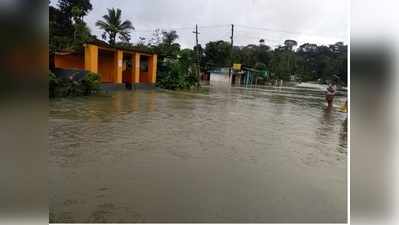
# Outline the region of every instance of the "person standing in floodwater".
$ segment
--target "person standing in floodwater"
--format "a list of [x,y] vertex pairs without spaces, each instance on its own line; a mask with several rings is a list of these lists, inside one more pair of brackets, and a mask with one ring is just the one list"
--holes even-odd
[[337,88],[335,83],[337,82],[334,81],[332,82],[330,82],[326,90],[326,99],[328,106],[329,109],[332,108],[333,104],[334,96],[335,98],[336,90]]

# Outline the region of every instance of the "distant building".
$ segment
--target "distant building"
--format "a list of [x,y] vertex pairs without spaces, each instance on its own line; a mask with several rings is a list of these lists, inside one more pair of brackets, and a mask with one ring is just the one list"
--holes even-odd
[[214,84],[221,84],[225,83],[226,84],[230,84],[229,69],[228,67],[221,67],[211,70],[207,71],[209,72],[209,80],[211,85]]
[[242,71],[233,69],[232,71],[232,75],[230,77],[229,72],[229,67],[219,67],[221,68],[216,68],[208,71],[209,75],[210,86],[211,85],[240,85],[241,83],[243,73]]

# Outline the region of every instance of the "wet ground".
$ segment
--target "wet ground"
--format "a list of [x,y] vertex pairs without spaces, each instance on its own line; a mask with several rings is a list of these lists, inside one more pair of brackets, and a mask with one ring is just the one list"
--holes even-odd
[[[346,114],[336,110],[326,111],[321,90],[306,88],[276,88],[256,89],[234,88],[228,89],[205,88],[201,93],[162,91],[125,91],[99,96],[51,100],[50,104],[49,121],[49,209],[51,222],[259,222],[346,222],[347,202],[347,161]],[[338,97],[337,102],[344,101]]]

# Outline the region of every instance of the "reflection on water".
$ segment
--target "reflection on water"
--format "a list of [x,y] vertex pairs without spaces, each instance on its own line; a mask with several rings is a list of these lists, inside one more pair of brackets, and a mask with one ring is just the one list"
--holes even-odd
[[346,115],[335,110],[328,111],[324,109],[324,98],[319,91],[304,88],[248,89],[238,87],[222,89],[211,88],[197,92],[145,91],[121,91],[108,95],[66,99],[57,99],[50,102],[49,125],[49,183],[50,221],[55,222],[281,222],[346,222],[346,170],[347,126]]

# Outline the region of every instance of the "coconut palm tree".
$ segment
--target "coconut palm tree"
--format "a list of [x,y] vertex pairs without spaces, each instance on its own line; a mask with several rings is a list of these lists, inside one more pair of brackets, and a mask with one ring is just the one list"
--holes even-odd
[[108,35],[109,39],[109,44],[114,46],[117,35],[119,34],[124,40],[129,39],[131,30],[135,30],[134,29],[130,20],[121,21],[121,10],[112,8],[113,9],[107,9],[108,13],[108,14],[104,15],[103,18],[105,20],[99,20],[96,22],[96,26],[105,31],[102,35],[103,39],[107,38]]

